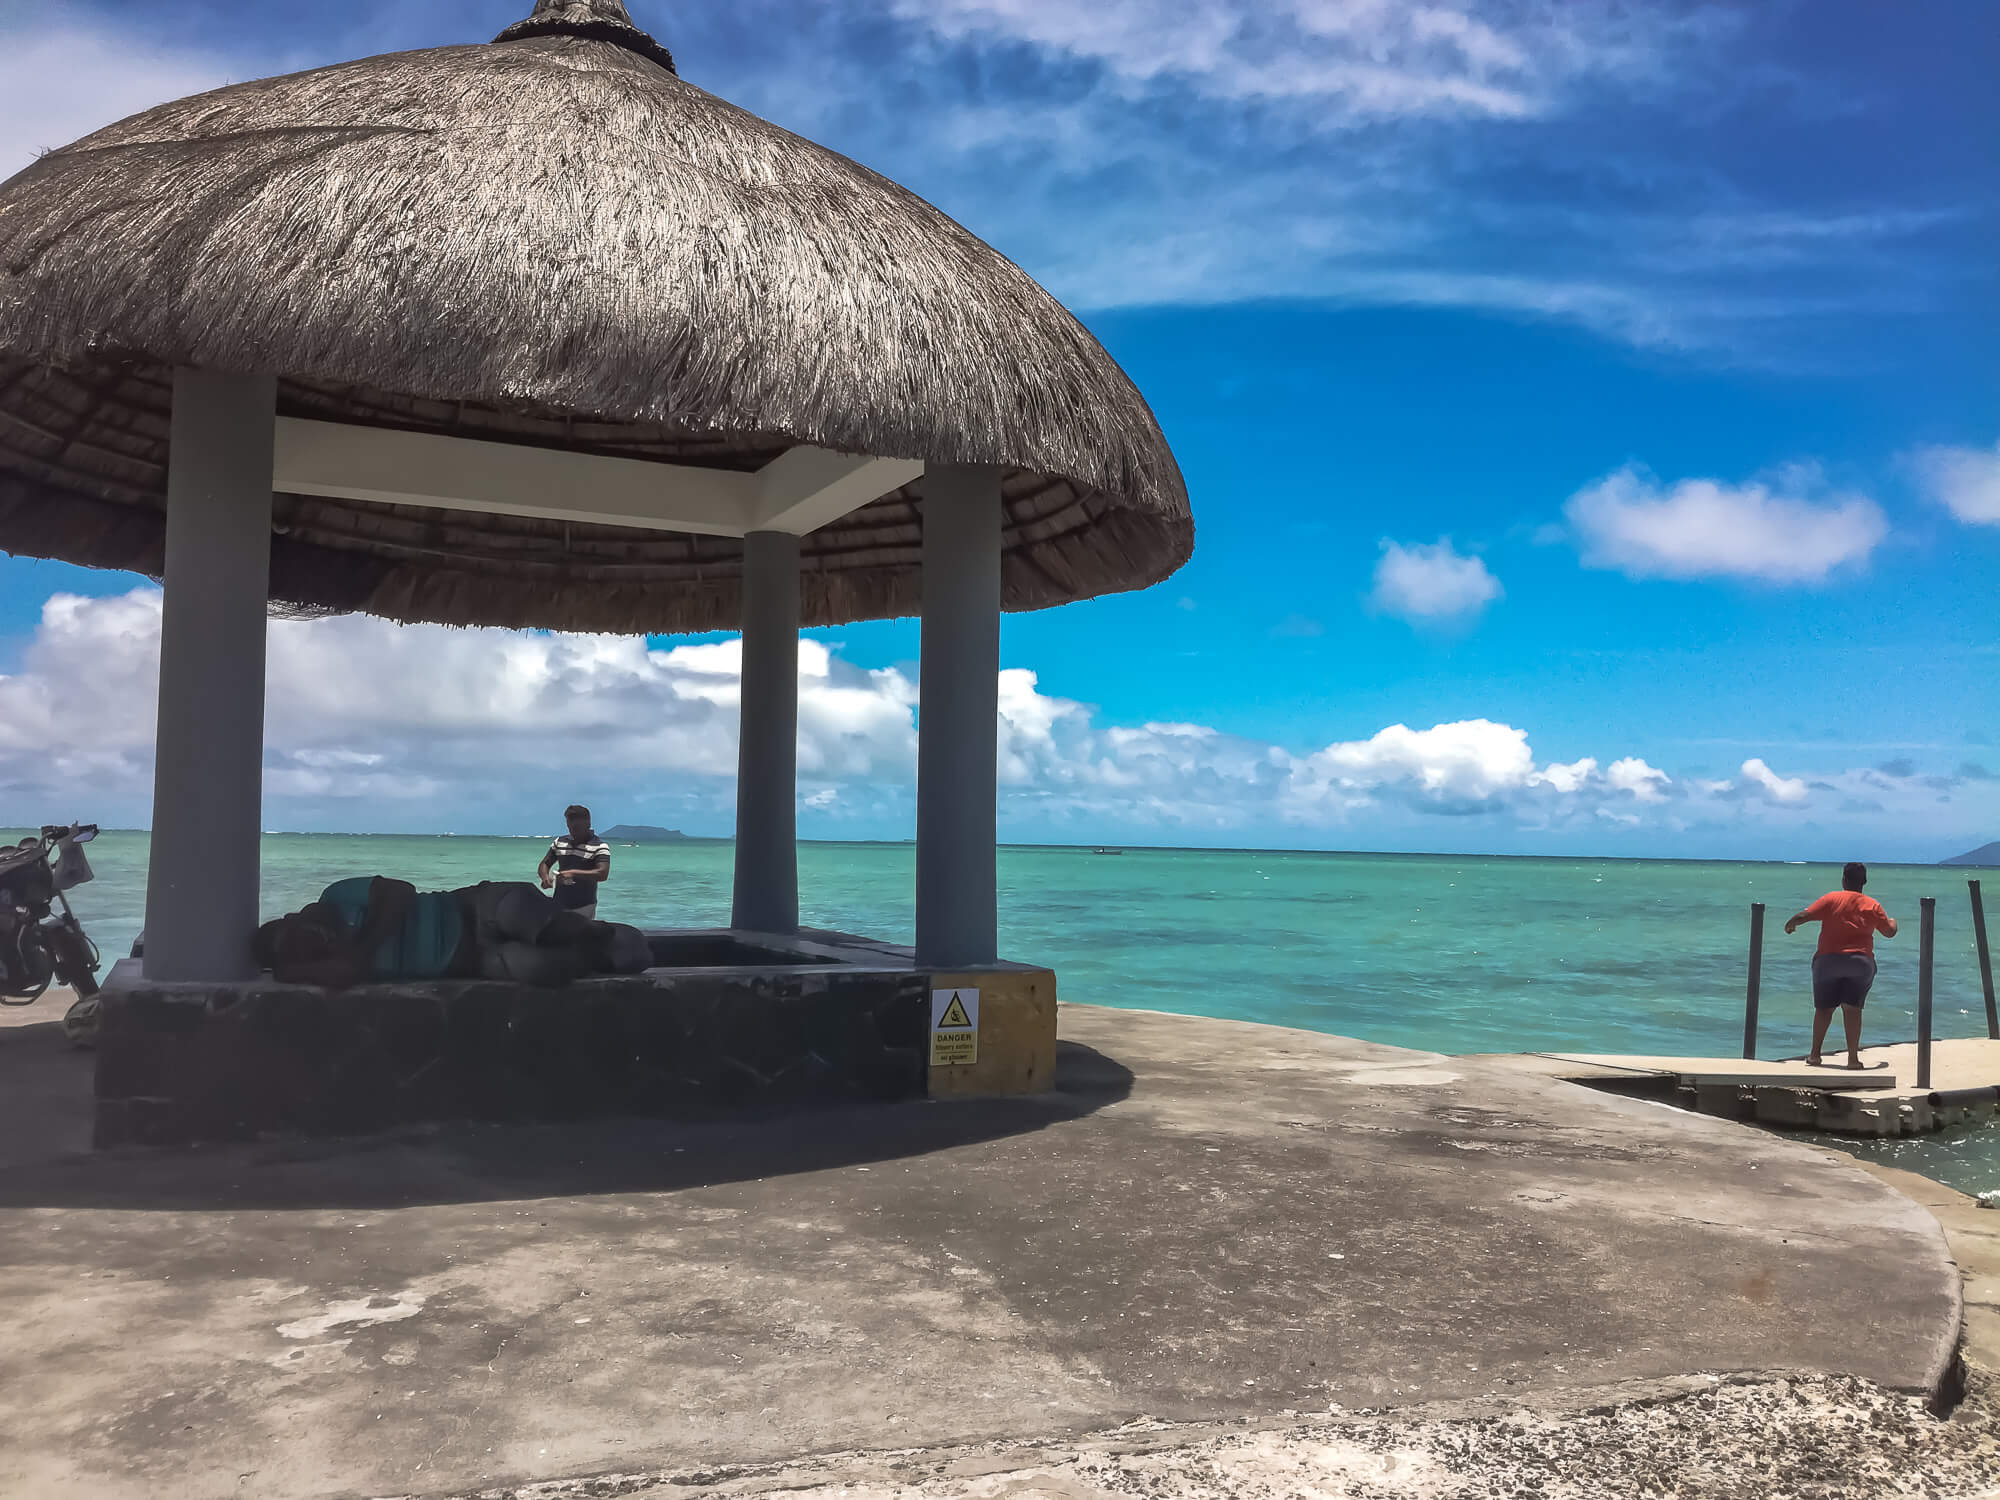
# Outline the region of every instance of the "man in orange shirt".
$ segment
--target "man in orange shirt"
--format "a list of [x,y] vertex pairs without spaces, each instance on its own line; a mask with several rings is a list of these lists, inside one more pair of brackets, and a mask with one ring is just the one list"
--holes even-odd
[[1822,1045],[1835,1007],[1842,1010],[1850,1070],[1863,1068],[1859,1050],[1863,1006],[1877,970],[1872,947],[1875,933],[1893,938],[1898,926],[1878,902],[1862,893],[1867,879],[1866,865],[1854,861],[1844,866],[1842,891],[1827,893],[1788,920],[1783,928],[1789,936],[1803,923],[1817,921],[1822,925],[1812,967],[1815,1014],[1809,1065],[1822,1065]]

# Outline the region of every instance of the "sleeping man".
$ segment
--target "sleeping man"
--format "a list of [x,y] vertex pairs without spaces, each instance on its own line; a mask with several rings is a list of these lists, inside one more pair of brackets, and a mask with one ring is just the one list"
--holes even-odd
[[527,882],[489,882],[445,892],[419,892],[407,882],[379,876],[350,878],[328,886],[315,903],[260,927],[255,942],[257,960],[279,980],[337,988],[370,982],[479,977],[536,985],[557,985],[589,973],[636,973],[652,964],[649,946],[636,928],[595,921],[563,908]]

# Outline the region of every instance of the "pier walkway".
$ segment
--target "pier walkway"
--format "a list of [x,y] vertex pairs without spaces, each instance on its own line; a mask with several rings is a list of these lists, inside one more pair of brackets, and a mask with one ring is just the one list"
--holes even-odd
[[1968,1038],[1933,1041],[1930,1086],[1918,1088],[1918,1047],[1911,1043],[1862,1048],[1863,1070],[1846,1069],[1844,1051],[1828,1052],[1829,1064],[1813,1068],[1800,1059],[1768,1061],[1731,1058],[1569,1053],[1485,1054],[1467,1059],[1527,1074],[1585,1084],[1608,1091],[1665,1100],[1710,1115],[1774,1125],[1874,1137],[1918,1134],[1993,1118],[2000,1110],[2000,1040]]
[[[1338,1423],[1385,1476],[1422,1420],[1444,1479],[1538,1443],[1552,1472],[1644,1454],[1634,1434],[1691,1423],[1661,1465],[1785,1466],[1867,1493],[1866,1464],[1914,1465],[1933,1444],[1973,1442],[1955,1422],[1883,1427],[1885,1392],[1933,1393],[1949,1371],[1960,1329],[1960,1283],[1936,1219],[1834,1152],[1504,1066],[1256,1025],[1066,1006],[1057,1089],[1039,1097],[889,1106],[700,1128],[640,1122],[413,1130],[374,1139],[89,1152],[89,1057],[67,1050],[49,1019],[0,1028],[0,1495],[69,1498],[444,1496],[577,1479],[537,1494],[639,1493],[637,1480],[593,1491],[586,1475],[660,1475],[645,1493],[688,1495],[817,1455],[868,1455],[882,1474],[942,1473],[973,1445],[1076,1443],[1144,1419],[1181,1433]],[[1127,1493],[1105,1479],[1015,1494]],[[1333,1439],[1311,1438],[1300,1461],[1330,1472]],[[1494,1423],[1483,1449],[1444,1419]],[[1719,1407],[1631,1403],[1694,1391]],[[1880,1454],[1853,1435],[1896,1432]]]

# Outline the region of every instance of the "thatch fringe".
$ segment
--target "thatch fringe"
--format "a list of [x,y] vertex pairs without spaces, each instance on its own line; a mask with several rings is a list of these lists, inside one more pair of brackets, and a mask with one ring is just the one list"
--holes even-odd
[[[633,28],[617,0],[544,0],[512,41],[398,54],[237,86],[153,109],[43,158],[0,188],[0,549],[157,573],[162,543],[169,373],[175,364],[279,373],[283,413],[735,469],[757,468],[792,444],[1007,469],[1006,605],[1026,609],[1158,581],[1190,555],[1193,528],[1179,471],[1144,400],[1097,342],[1023,272],[929,205],[875,174],[702,92],[617,31]],[[297,606],[365,610],[399,619],[632,631],[723,629],[736,623],[739,545],[722,539],[280,495],[273,552],[273,594]],[[922,481],[805,538],[806,619],[819,624],[913,612],[918,604]]]

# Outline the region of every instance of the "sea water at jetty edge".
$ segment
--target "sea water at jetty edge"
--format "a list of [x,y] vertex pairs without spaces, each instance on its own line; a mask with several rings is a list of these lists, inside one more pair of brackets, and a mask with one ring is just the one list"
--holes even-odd
[[[1741,1046],[1750,902],[1767,903],[1760,1054],[1799,1056],[1809,1040],[1811,928],[1786,938],[1783,919],[1840,881],[1837,865],[1576,858],[1128,849],[1114,858],[1082,848],[1002,847],[998,859],[1002,956],[1051,966],[1065,1000],[1258,1021],[1449,1053],[1536,1050],[1736,1056]],[[1937,1036],[1982,1035],[1984,1020],[1965,881],[1980,872],[1930,866],[1872,865],[1869,889],[1903,925],[1899,938],[1878,941],[1879,976],[1866,1011],[1869,1041],[1914,1039],[1919,896],[1938,898],[1934,1001]],[[335,878],[386,873],[435,890],[491,879],[532,879],[547,838],[267,834],[262,843],[264,915],[301,907]],[[599,914],[643,926],[721,926],[729,920],[733,846],[717,840],[615,848]],[[803,922],[907,942],[913,937],[913,845],[805,843],[798,849]],[[128,952],[142,920],[148,835],[106,831],[88,850],[98,878],[70,896],[107,961]],[[1863,1148],[1971,1191],[2000,1187],[2000,1127]],[[2000,918],[2000,879],[1987,906]]]

